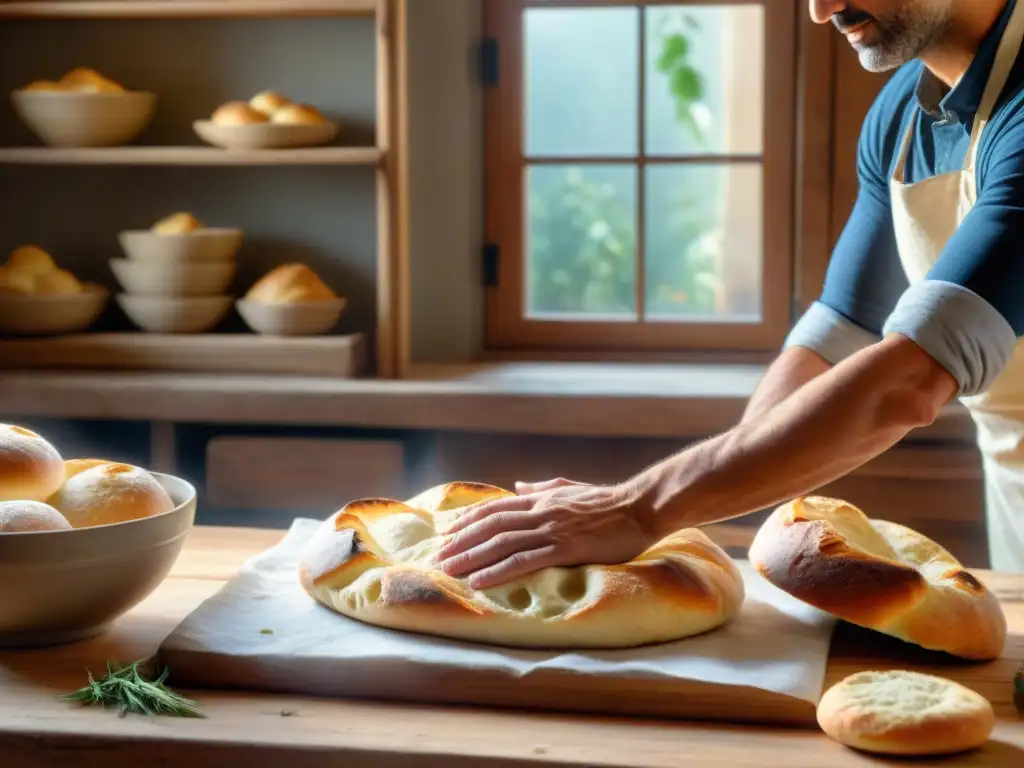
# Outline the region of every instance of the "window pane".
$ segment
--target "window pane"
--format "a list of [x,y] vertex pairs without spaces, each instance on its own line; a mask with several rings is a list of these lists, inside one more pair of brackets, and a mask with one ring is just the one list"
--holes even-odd
[[751,322],[759,321],[762,304],[762,166],[756,163],[720,164],[651,165],[647,167],[645,226],[645,319],[655,321],[741,320]]
[[762,152],[764,115],[764,34],[763,5],[697,6],[652,6],[646,10],[646,150],[649,154],[746,153],[758,154]]
[[533,319],[574,320],[636,320],[636,168],[632,166],[555,166],[532,166],[527,169],[526,186],[528,197],[526,314]]
[[525,13],[524,46],[525,110],[525,153],[534,156],[583,156],[632,155],[638,152],[639,71],[639,8],[528,9]]

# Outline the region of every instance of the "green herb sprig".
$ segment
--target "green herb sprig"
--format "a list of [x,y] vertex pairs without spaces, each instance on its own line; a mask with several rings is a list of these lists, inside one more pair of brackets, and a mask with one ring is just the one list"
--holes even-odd
[[185,717],[204,717],[195,702],[171,691],[164,685],[169,673],[166,667],[156,680],[146,680],[138,668],[147,660],[140,660],[115,670],[108,661],[106,677],[98,682],[88,670],[88,685],[61,698],[66,700],[78,702],[84,705],[115,706],[119,708],[119,716],[123,717],[130,712],[149,716],[166,715]]

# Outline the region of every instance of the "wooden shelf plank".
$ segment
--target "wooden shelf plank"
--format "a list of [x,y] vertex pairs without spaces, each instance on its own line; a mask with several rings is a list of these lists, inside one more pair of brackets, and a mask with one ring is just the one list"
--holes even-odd
[[49,18],[150,18],[157,19],[180,18],[371,16],[377,12],[379,0],[48,0],[4,2],[0,0],[0,18],[44,19]]
[[55,165],[195,165],[218,166],[293,165],[356,165],[377,166],[381,160],[382,152],[374,147],[324,147],[272,150],[231,151],[213,147],[173,147],[127,146],[106,148],[64,148],[28,147],[0,148],[0,164]]

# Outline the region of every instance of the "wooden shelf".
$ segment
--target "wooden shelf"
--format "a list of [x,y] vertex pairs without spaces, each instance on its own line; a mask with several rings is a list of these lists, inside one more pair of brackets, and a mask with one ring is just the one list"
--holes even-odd
[[325,147],[272,150],[230,151],[212,147],[162,147],[128,146],[107,148],[62,148],[30,147],[0,148],[0,164],[53,165],[186,165],[221,166],[304,165],[359,165],[374,166],[381,162],[382,152],[375,147]]
[[371,16],[378,11],[378,0],[49,0],[5,2],[0,0],[0,18],[46,19],[61,18],[149,18],[158,19],[181,18],[280,17]]

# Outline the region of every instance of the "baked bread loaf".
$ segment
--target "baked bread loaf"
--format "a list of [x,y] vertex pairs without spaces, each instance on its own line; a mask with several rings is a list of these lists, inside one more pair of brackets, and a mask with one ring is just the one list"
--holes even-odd
[[245,297],[249,301],[274,304],[332,300],[337,298],[336,294],[318,277],[314,271],[304,264],[298,263],[281,264],[267,273],[250,288]]
[[211,117],[211,121],[215,124],[223,126],[238,126],[268,123],[268,117],[245,102],[239,101],[230,101],[217,108]]
[[715,629],[735,616],[744,598],[743,578],[733,561],[699,529],[684,530],[667,538],[626,564],[544,569],[495,588],[477,590],[437,569],[435,558],[444,541],[440,533],[468,504],[513,494],[496,487],[470,483],[451,483],[430,489],[407,502],[380,499],[358,500],[345,506],[322,524],[298,560],[299,583],[316,601],[345,616],[382,627],[498,645],[543,648],[603,648],[630,647],[678,639]]
[[276,111],[292,103],[279,93],[272,91],[264,91],[257,94],[249,101],[249,105],[254,109],[268,117],[272,116]]
[[192,214],[188,212],[177,212],[166,217],[158,221],[152,225],[151,230],[152,234],[167,235],[180,235],[189,234],[203,228],[204,224]]
[[776,509],[759,530],[749,552],[750,561],[769,582],[797,598],[849,622],[928,648],[977,661],[997,658],[1003,650],[1007,631],[1006,619],[995,596],[942,547],[916,531],[891,522],[869,519],[860,509],[841,500],[817,496],[798,498]]
[[0,501],[45,501],[62,486],[65,478],[64,461],[54,446],[33,431],[14,425],[0,424]]
[[59,491],[49,499],[49,503],[54,507],[76,528],[82,528],[126,522],[167,512],[174,508],[174,504],[168,493],[152,475],[144,469],[121,463],[106,463],[83,470],[68,478]]
[[79,67],[65,74],[60,80],[58,85],[65,90],[83,93],[123,93],[125,89],[118,83],[105,77],[92,69],[84,67]]
[[7,533],[18,533],[71,530],[72,526],[58,511],[48,504],[36,501],[6,501],[0,503],[0,534]]
[[988,740],[996,720],[991,704],[980,694],[952,680],[913,672],[897,671],[865,671],[850,676],[826,690],[817,707],[817,721],[825,733],[842,744],[869,752],[894,755],[917,756],[954,754],[981,746]]
[[72,477],[88,469],[98,466],[115,463],[111,461],[100,459],[91,458],[87,459],[75,459],[65,460],[65,482]]
[[325,123],[324,116],[313,106],[298,104],[289,104],[276,109],[271,116],[271,122],[276,124],[297,125],[315,125]]

